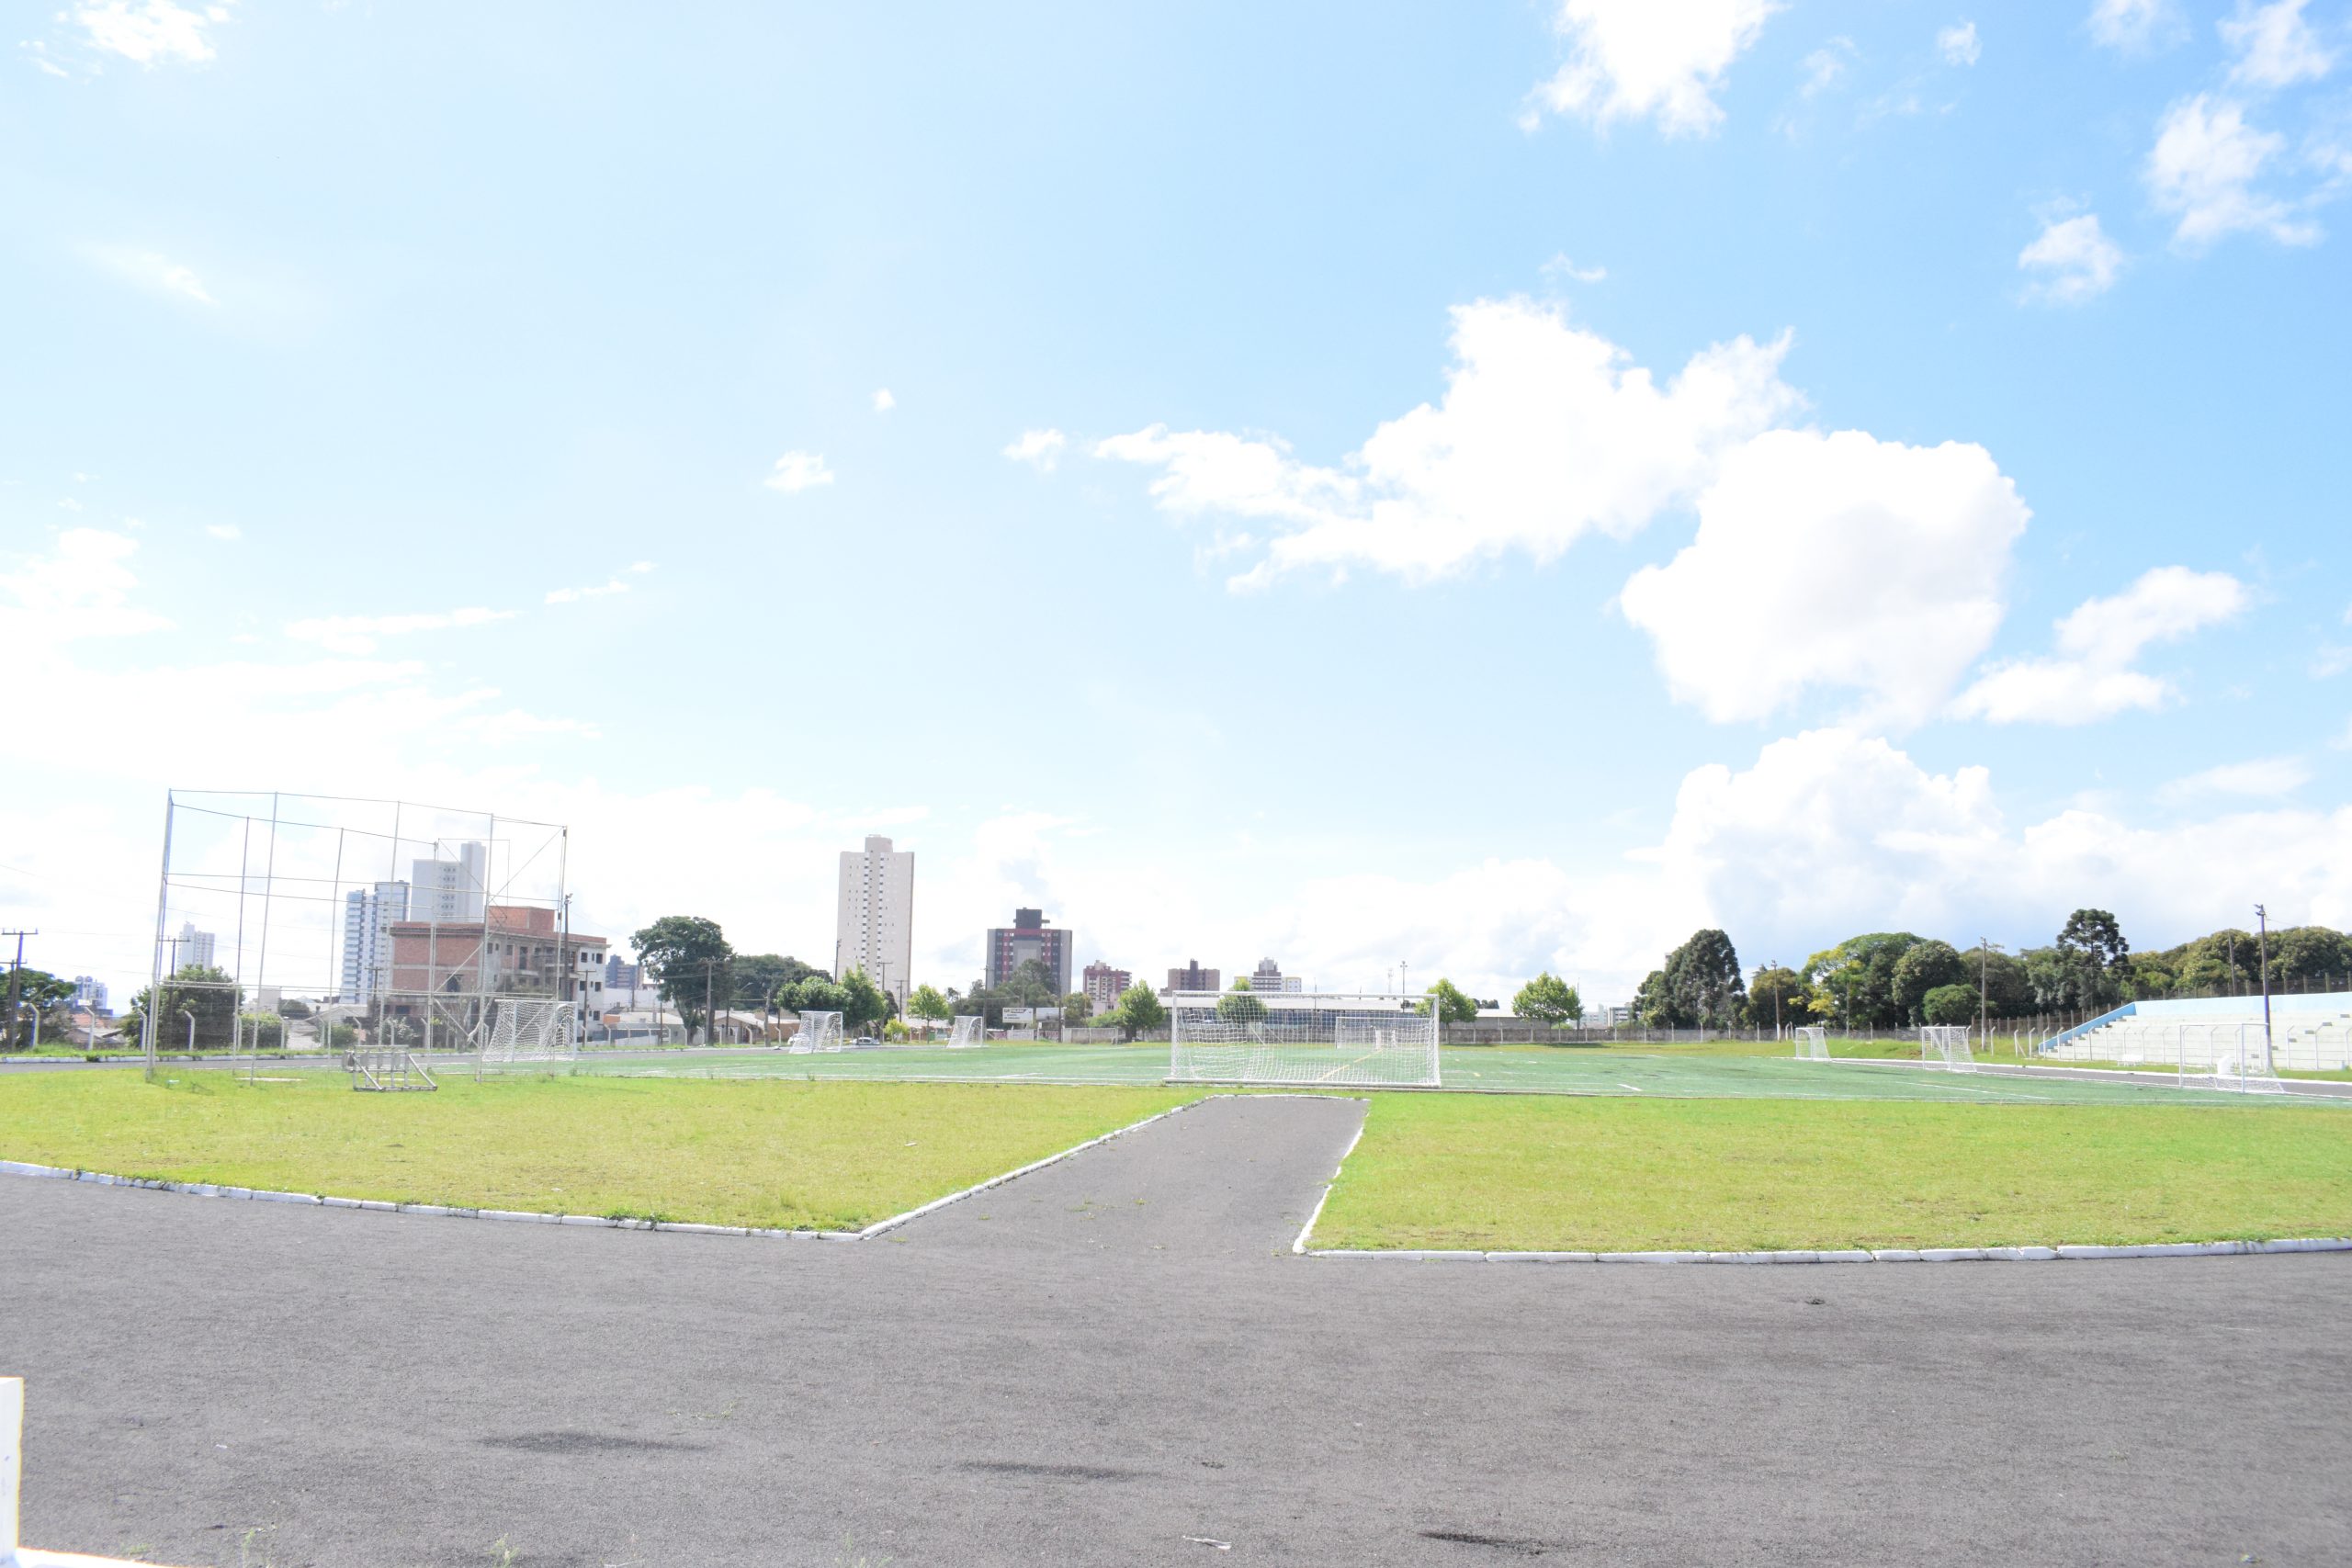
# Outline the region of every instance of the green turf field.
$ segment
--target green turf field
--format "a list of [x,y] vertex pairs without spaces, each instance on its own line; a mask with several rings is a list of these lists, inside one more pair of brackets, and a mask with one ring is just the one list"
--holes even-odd
[[2324,1105],[2271,1107],[2152,1103],[2064,1106],[1383,1095],[1374,1100],[1364,1135],[1333,1188],[1310,1244],[1321,1247],[1586,1250],[1847,1248],[2132,1243],[2352,1234],[2352,1118]]
[[1075,1145],[1193,1097],[1171,1089],[788,1082],[667,1082],[542,1077],[478,1083],[453,1076],[434,1094],[354,1094],[341,1072],[267,1073],[256,1087],[237,1074],[175,1070],[153,1086],[133,1071],[109,1069],[0,1075],[0,1157],[108,1172],[360,1198],[783,1228],[854,1229]]

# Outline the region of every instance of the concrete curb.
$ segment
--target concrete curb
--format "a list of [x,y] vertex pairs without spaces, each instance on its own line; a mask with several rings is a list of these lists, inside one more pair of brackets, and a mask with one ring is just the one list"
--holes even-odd
[[1787,1264],[2094,1260],[2334,1252],[2352,1252],[2352,1238],[2335,1237],[2105,1246],[2079,1245],[1952,1248],[1852,1250],[1579,1252],[1420,1250],[1305,1249],[1305,1256],[1315,1258],[1509,1263]]

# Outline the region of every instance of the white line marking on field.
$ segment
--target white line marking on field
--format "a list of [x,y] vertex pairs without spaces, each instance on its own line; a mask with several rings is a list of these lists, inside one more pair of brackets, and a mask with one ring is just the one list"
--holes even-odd
[[1635,1093],[1641,1093],[1645,1092],[1638,1087],[1620,1081],[1618,1087],[1628,1089]]
[[1335,1168],[1332,1178],[1328,1181],[1295,1242],[1292,1250],[1294,1254],[1305,1254],[1307,1249],[1307,1242],[1331,1191],[1349,1156],[1352,1155],[1368,1126],[1370,1103],[1368,1099],[1361,1101],[1365,1107],[1364,1116]]

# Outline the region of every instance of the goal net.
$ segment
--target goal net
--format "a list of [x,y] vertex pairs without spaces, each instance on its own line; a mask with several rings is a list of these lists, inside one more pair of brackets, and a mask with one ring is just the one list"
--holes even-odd
[[1797,1060],[1827,1061],[1831,1059],[1826,1042],[1826,1028],[1821,1026],[1800,1026],[1793,1030],[1794,1055]]
[[1924,1066],[1954,1071],[1973,1072],[1976,1066],[1970,1045],[1971,1031],[1967,1026],[1922,1026],[1920,1030],[1922,1061]]
[[2286,1093],[2284,1085],[2277,1075],[2266,1038],[2257,1028],[2241,1025],[2234,1040],[2222,1042],[2215,1055],[2211,1074],[2208,1078],[2185,1077],[2183,1087],[2202,1088],[2241,1093]]
[[978,1047],[985,1043],[985,1015],[957,1015],[953,1018],[950,1034],[945,1043],[948,1048]]
[[1411,1010],[1423,998],[1385,994],[1232,993],[1178,993],[1170,998],[1170,1082],[1347,1087],[1437,1087],[1440,1083],[1438,1021]]
[[491,1002],[479,1063],[486,1071],[515,1066],[532,1067],[575,1061],[579,1054],[575,1010],[569,1002],[557,999],[501,998]]
[[837,1011],[803,1011],[798,1016],[798,1029],[790,1043],[790,1051],[797,1053],[841,1051],[843,1047],[842,1015]]

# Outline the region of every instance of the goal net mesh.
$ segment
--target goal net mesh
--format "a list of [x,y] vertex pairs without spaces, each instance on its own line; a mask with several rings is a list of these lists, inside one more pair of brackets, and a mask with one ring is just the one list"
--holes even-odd
[[957,1015],[953,1018],[946,1045],[950,1048],[978,1047],[985,1043],[984,1015]]
[[1971,1031],[1967,1026],[1922,1026],[1920,1030],[1922,1060],[1925,1066],[1956,1071],[1975,1071],[1975,1065],[1970,1043]]
[[1826,1041],[1826,1028],[1819,1026],[1800,1026],[1793,1031],[1794,1056],[1798,1060],[1826,1061],[1831,1059]]
[[791,1039],[790,1049],[796,1052],[838,1051],[843,1048],[842,1016],[839,1011],[803,1011],[798,1016],[798,1030]]
[[501,998],[487,1004],[491,1014],[485,1030],[480,1061],[484,1069],[576,1061],[580,1043],[575,1027],[576,1012],[570,1003],[556,999]]
[[2216,1051],[2210,1078],[2186,1077],[2184,1085],[2240,1093],[2286,1093],[2284,1085],[2278,1076],[2266,1039],[2258,1030],[2241,1025],[2234,1040],[2225,1040]]
[[1170,998],[1170,1082],[1307,1086],[1437,1087],[1440,1082],[1438,1021],[1409,1010],[1419,998],[1236,992],[1223,994],[1181,993]]

